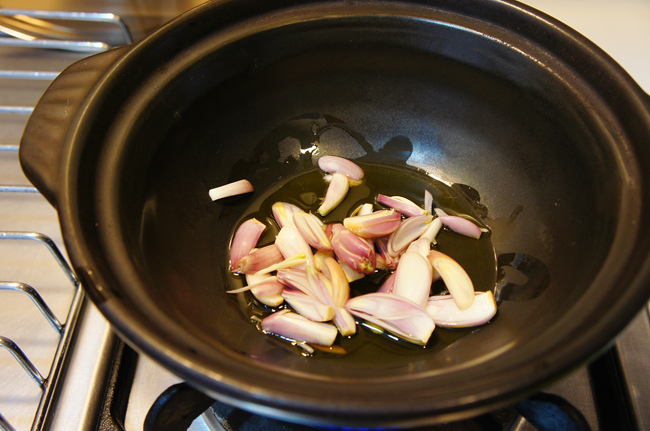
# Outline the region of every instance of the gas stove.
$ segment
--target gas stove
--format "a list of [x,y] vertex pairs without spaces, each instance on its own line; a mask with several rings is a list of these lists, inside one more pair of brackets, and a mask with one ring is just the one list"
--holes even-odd
[[[0,346],[0,423],[0,430],[15,431],[33,430],[76,431],[105,430],[142,430],[146,418],[159,396],[181,380],[144,356],[138,355],[121,341],[84,293],[67,261],[55,210],[28,182],[21,171],[17,156],[21,133],[35,103],[60,70],[82,57],[139,39],[172,18],[201,2],[192,0],[112,0],[74,1],[5,0],[0,9],[0,30],[12,36],[0,37]],[[592,430],[650,430],[650,379],[650,310],[647,305],[603,355],[547,388],[543,392],[560,396],[580,411]],[[646,91],[650,93],[650,3],[645,0],[620,0],[615,2],[600,0],[530,0],[524,2],[545,12],[583,33],[617,60]],[[191,431],[218,430],[303,430],[316,428],[266,419],[217,402],[189,425]],[[465,421],[426,429],[434,430],[535,430],[513,407]],[[25,34],[39,34],[32,42]],[[12,19],[19,14],[20,23]]]

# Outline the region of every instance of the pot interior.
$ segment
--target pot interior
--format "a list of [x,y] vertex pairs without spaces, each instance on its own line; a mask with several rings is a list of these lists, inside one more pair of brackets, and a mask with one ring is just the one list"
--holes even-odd
[[[147,332],[134,342],[143,347],[152,335],[175,354],[190,356],[208,378],[242,380],[265,391],[299,393],[314,383],[335,382],[342,386],[321,392],[322,399],[348,400],[377,383],[404,387],[405,398],[441,397],[466,390],[478,394],[527,357],[579,333],[579,327],[608,308],[607,298],[615,288],[598,280],[599,270],[612,266],[610,252],[620,231],[620,216],[630,201],[623,179],[635,164],[619,151],[620,144],[609,131],[611,112],[571,68],[513,32],[492,28],[485,22],[438,12],[427,19],[358,15],[329,18],[303,11],[300,19],[279,14],[270,20],[228,27],[207,35],[149,75],[110,125],[97,178],[97,216],[105,230],[99,233],[123,304]],[[229,244],[235,227],[266,200],[289,195],[274,195],[279,185],[296,177],[316,175],[316,159],[326,153],[351,158],[375,174],[366,193],[402,194],[414,184],[442,184],[458,206],[484,222],[493,232],[482,245],[482,262],[467,262],[469,273],[485,275],[479,285],[502,294],[497,317],[489,325],[473,330],[437,330],[426,348],[395,343],[361,329],[363,342],[342,340],[351,352],[343,356],[320,354],[308,357],[261,333],[249,320],[242,302],[248,296],[225,293],[240,283],[227,271]],[[207,189],[244,178],[252,181],[255,193],[212,203]],[[306,191],[323,198],[326,184]],[[388,396],[376,393],[373,400]]]

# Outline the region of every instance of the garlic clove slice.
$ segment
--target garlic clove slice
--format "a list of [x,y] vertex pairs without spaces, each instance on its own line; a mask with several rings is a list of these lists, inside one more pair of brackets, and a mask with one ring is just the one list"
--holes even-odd
[[318,165],[320,169],[327,173],[336,174],[336,173],[344,175],[352,180],[361,180],[364,176],[364,172],[362,168],[350,160],[336,156],[323,156],[318,159]]
[[323,222],[318,217],[313,214],[302,211],[295,211],[293,214],[293,221],[296,228],[307,243],[318,250],[331,251],[332,249],[331,242],[326,233]]
[[317,322],[324,322],[332,320],[335,315],[335,309],[331,306],[320,301],[298,290],[289,289],[285,289],[282,294],[282,296],[295,311],[302,316],[310,320]]
[[346,302],[346,307],[351,314],[374,324],[412,343],[426,345],[435,327],[434,322],[425,309],[407,299],[397,295],[382,293],[371,293],[352,298]]
[[343,223],[345,227],[356,235],[365,238],[374,238],[389,235],[399,227],[401,220],[401,214],[393,210],[381,210],[365,215],[360,215],[344,218]]
[[431,287],[433,276],[431,264],[428,260],[418,252],[407,251],[401,257],[395,273],[395,278],[392,293],[403,297],[409,299],[419,306],[424,307],[431,292]]
[[427,214],[426,210],[420,207],[410,200],[406,198],[399,196],[392,196],[390,197],[382,194],[378,194],[377,198],[377,202],[383,205],[394,209],[400,213],[407,217],[412,217]]
[[447,255],[432,249],[429,253],[428,258],[433,268],[441,277],[459,309],[466,310],[471,307],[474,300],[474,289],[472,281],[460,264]]
[[209,197],[214,201],[225,198],[242,194],[253,192],[253,187],[251,183],[246,179],[242,179],[228,184],[213,188],[209,190]]
[[231,272],[235,270],[237,265],[242,258],[250,253],[252,249],[256,246],[259,239],[266,228],[266,226],[255,218],[251,218],[242,223],[237,229],[233,238],[231,246],[230,268]]
[[450,295],[443,295],[431,296],[428,300],[425,308],[429,314],[433,319],[437,326],[449,328],[463,328],[480,326],[489,322],[497,314],[497,305],[493,294],[490,290],[486,292],[475,292],[474,300],[471,306],[465,310],[460,310],[453,299]]
[[287,339],[326,346],[331,346],[334,342],[338,334],[337,328],[331,324],[312,321],[288,310],[283,310],[272,314],[264,318],[261,323],[261,328],[264,332],[274,334]]
[[336,173],[333,176],[328,188],[323,202],[317,211],[321,216],[325,216],[335,208],[343,201],[347,194],[349,189],[349,179],[344,175]]

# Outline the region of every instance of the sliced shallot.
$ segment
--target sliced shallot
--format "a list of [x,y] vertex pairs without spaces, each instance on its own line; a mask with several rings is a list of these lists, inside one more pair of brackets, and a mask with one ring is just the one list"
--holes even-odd
[[280,305],[284,302],[282,295],[284,289],[284,285],[278,281],[276,276],[272,276],[267,274],[263,275],[246,274],[246,282],[250,287],[250,291],[257,300],[270,307],[276,307]]
[[453,299],[450,295],[441,295],[431,296],[428,300],[425,308],[429,314],[433,319],[437,326],[449,328],[460,328],[480,326],[487,323],[496,315],[497,307],[493,294],[490,290],[486,292],[475,292],[474,300],[471,306],[465,310],[460,310]]
[[214,201],[225,198],[242,194],[249,193],[254,191],[252,184],[246,179],[242,179],[225,185],[210,189],[209,194],[210,198]]
[[349,230],[358,236],[365,238],[374,238],[388,235],[395,231],[399,226],[401,221],[401,217],[400,213],[392,210],[384,210],[376,211],[366,215],[360,215],[348,217],[343,220],[343,225]]
[[296,211],[302,211],[297,206],[289,203],[283,202],[277,202],[272,205],[272,212],[275,220],[278,224],[280,228],[287,226],[295,227],[293,220],[293,213]]
[[408,299],[420,306],[424,307],[430,294],[433,276],[431,264],[423,255],[416,251],[407,251],[401,257],[395,273],[395,279],[392,293]]
[[420,215],[418,216],[410,217],[402,222],[397,230],[392,233],[388,241],[388,253],[392,256],[398,256],[409,246],[411,242],[420,237],[428,228],[432,220],[432,215]]
[[337,257],[354,271],[366,274],[374,272],[376,263],[374,245],[372,241],[358,236],[347,229],[341,224],[335,224],[332,229],[333,234],[332,241],[332,246]]
[[257,249],[254,249],[248,254],[239,260],[234,271],[235,272],[246,274],[253,274],[261,270],[278,263],[285,259],[275,244],[271,244]]
[[378,194],[377,198],[377,202],[381,204],[394,209],[402,214],[407,217],[411,217],[420,215],[427,214],[427,211],[423,209],[410,200],[406,198],[399,196],[394,196],[390,197],[382,194]]
[[469,220],[458,216],[448,215],[443,216],[438,217],[444,225],[451,230],[459,234],[473,238],[477,239],[481,236],[482,232],[481,228]]
[[275,244],[286,260],[298,255],[303,255],[309,265],[313,265],[314,259],[313,254],[310,246],[304,239],[296,228],[291,226],[283,226],[280,230],[276,238]]
[[298,290],[289,289],[285,289],[281,295],[295,311],[308,319],[317,322],[325,322],[330,320],[335,316],[335,311],[333,307],[318,300]]
[[251,218],[242,223],[238,228],[233,238],[231,247],[230,268],[231,272],[235,270],[240,260],[245,256],[250,253],[252,249],[256,246],[259,239],[266,228],[266,226],[255,218]]
[[407,299],[397,295],[382,293],[370,293],[352,298],[346,302],[346,308],[354,315],[378,326],[408,341],[418,344],[425,345],[428,341],[435,327],[434,322],[424,308]]
[[474,289],[472,281],[460,264],[447,255],[435,250],[431,250],[428,257],[434,270],[440,275],[456,304],[460,310],[466,310],[471,307],[474,300]]
[[347,177],[341,174],[334,174],[328,188],[323,202],[317,211],[322,216],[327,215],[343,201],[347,194],[349,189],[349,181]]
[[302,211],[295,211],[293,214],[293,221],[296,228],[307,243],[318,250],[332,251],[331,243],[325,231],[323,222],[318,217],[313,214]]
[[336,156],[323,156],[318,159],[318,165],[321,170],[335,175],[336,173],[344,175],[352,180],[361,180],[364,176],[364,172],[362,168],[350,160]]
[[321,345],[325,346],[329,346],[333,344],[337,336],[338,332],[337,328],[331,324],[312,321],[298,314],[286,309],[272,314],[263,319],[261,323],[261,327],[263,331],[283,337],[292,340]]

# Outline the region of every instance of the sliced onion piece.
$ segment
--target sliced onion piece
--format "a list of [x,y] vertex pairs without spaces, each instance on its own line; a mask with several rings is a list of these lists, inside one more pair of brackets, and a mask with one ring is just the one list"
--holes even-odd
[[238,228],[233,238],[231,246],[230,271],[234,271],[237,265],[242,258],[251,252],[252,249],[256,246],[259,239],[266,228],[266,226],[255,218],[251,218],[242,223]]
[[225,198],[242,194],[249,193],[254,191],[252,184],[246,179],[240,180],[208,190],[210,198],[214,201]]
[[288,310],[283,310],[272,314],[263,319],[261,323],[261,329],[267,333],[274,334],[292,340],[326,346],[332,345],[337,337],[338,331],[336,327],[330,324],[312,321]]
[[474,300],[474,289],[472,281],[460,264],[447,255],[435,250],[431,250],[428,257],[434,270],[440,275],[459,309],[466,310],[470,308]]
[[318,159],[318,167],[325,172],[333,174],[341,174],[353,180],[361,180],[364,176],[364,172],[362,168],[355,163],[347,159],[336,156],[323,156]]
[[460,310],[453,299],[450,295],[443,295],[431,296],[428,300],[425,308],[429,314],[433,319],[437,326],[449,328],[462,328],[479,326],[487,323],[497,314],[497,305],[492,292],[489,291],[485,292],[476,292],[472,306],[465,310]]
[[426,345],[436,325],[425,309],[407,299],[397,295],[382,293],[371,293],[352,298],[346,303],[346,307],[353,315],[366,320],[412,343]]
[[441,229],[443,225],[442,221],[439,217],[434,218],[420,238],[425,238],[432,244],[436,244],[437,242],[436,238]]

